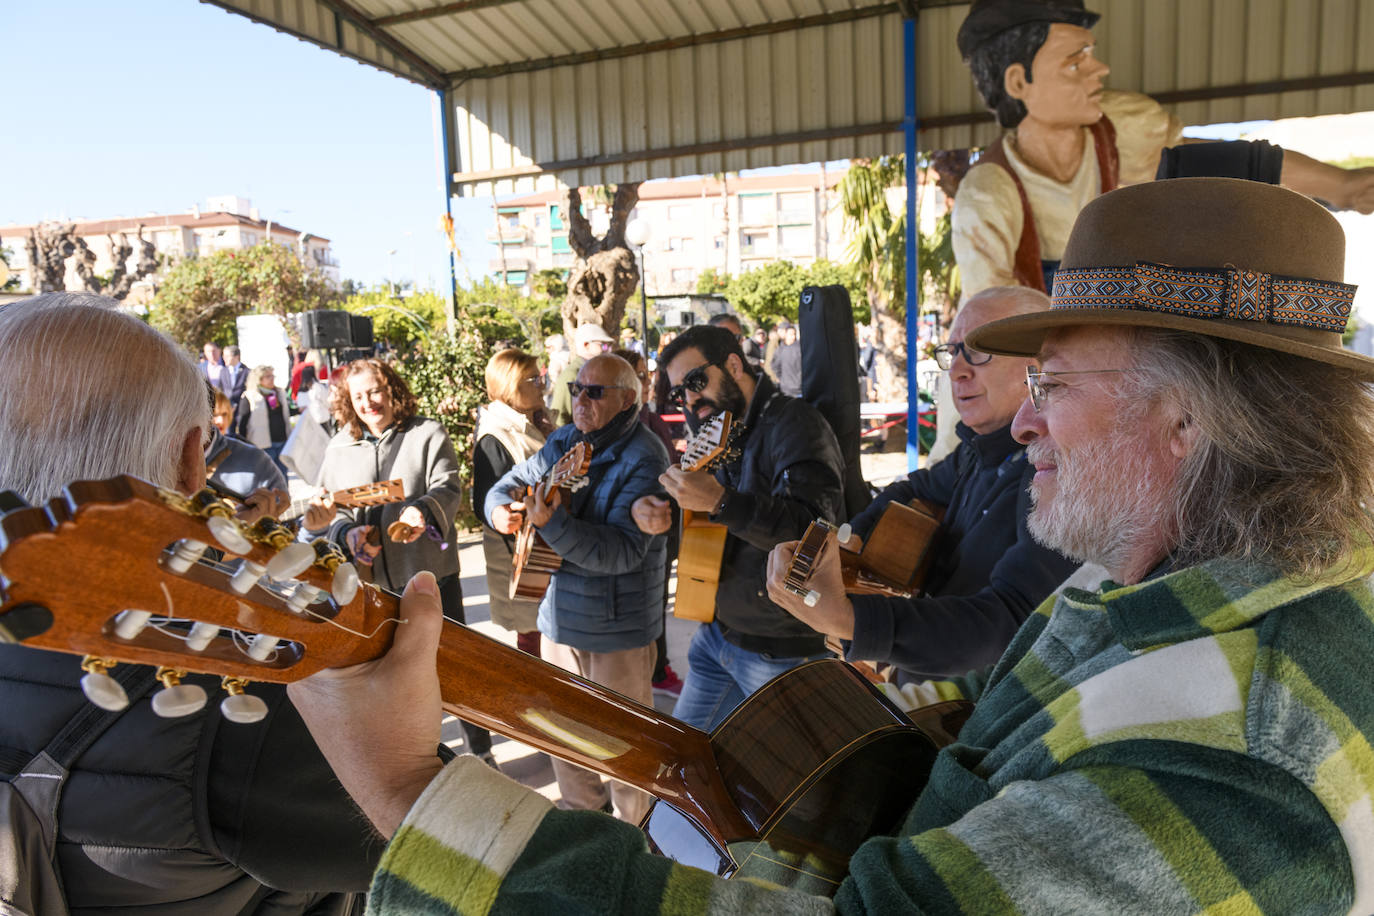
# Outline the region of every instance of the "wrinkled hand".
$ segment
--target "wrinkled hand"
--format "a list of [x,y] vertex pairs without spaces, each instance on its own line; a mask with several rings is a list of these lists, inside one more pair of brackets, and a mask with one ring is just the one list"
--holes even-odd
[[854,630],[854,613],[852,604],[845,593],[838,553],[833,534],[828,535],[827,545],[806,586],[819,593],[819,599],[815,607],[808,607],[802,596],[793,594],[784,587],[785,577],[800,541],[780,542],[769,554],[767,573],[767,588],[770,599],[797,619],[823,634],[843,639],[852,639]]
[[359,525],[348,530],[345,536],[346,544],[355,561],[370,566],[381,551],[380,542],[375,543],[369,542],[374,526],[369,525]]
[[264,517],[276,518],[290,506],[290,498],[286,492],[279,489],[259,488],[247,497],[246,501],[235,513],[237,519],[246,525],[251,525]]
[[[419,540],[426,530],[427,524],[422,510],[412,505],[405,508],[400,514],[397,521],[407,529],[402,537],[392,537],[391,539],[398,543],[409,544]],[[388,527],[388,535],[391,536],[392,528]]]
[[547,482],[541,480],[527,498],[525,502],[525,507],[532,525],[537,528],[541,528],[550,520],[558,502],[556,491],[552,493],[547,492]]
[[495,507],[492,513],[492,527],[499,533],[509,535],[517,533],[523,524],[525,504],[517,501],[509,504]]
[[335,515],[335,505],[333,499],[326,493],[322,491],[321,495],[317,495],[310,500],[305,513],[302,524],[309,531],[317,531],[328,527]]
[[326,670],[288,686],[288,694],[344,788],[385,838],[391,837],[425,787],[442,768],[436,755],[442,716],[436,658],[443,618],[436,580],[430,572],[420,572],[410,581],[400,601],[400,618],[407,622],[396,624],[393,645],[382,658],[347,668]]
[[637,527],[644,533],[651,535],[663,534],[671,528],[672,520],[671,504],[664,498],[650,495],[641,497],[632,504],[631,515]]
[[684,471],[679,467],[671,466],[660,476],[659,481],[677,502],[681,508],[700,513],[710,513],[720,501],[725,489],[709,471]]

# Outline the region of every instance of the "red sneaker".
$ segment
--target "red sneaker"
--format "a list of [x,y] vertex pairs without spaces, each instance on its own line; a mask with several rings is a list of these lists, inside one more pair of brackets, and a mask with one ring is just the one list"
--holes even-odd
[[683,682],[673,670],[670,665],[665,663],[664,668],[664,676],[660,679],[652,682],[652,689],[654,693],[678,698],[683,688]]

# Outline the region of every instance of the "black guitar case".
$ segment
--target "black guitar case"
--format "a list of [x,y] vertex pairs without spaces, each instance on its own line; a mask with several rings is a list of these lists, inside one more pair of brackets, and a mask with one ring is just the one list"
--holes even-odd
[[848,293],[842,285],[807,287],[801,293],[798,315],[799,337],[802,350],[802,399],[816,407],[828,422],[838,441],[845,464],[845,506],[848,518],[852,518],[870,504],[872,497],[860,467],[860,438],[861,430],[857,368],[858,351],[852,309]]

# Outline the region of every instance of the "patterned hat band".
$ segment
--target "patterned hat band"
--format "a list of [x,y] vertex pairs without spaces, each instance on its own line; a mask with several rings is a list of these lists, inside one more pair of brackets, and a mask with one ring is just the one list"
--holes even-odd
[[1053,309],[1106,307],[1170,313],[1197,319],[1226,319],[1296,326],[1340,333],[1345,330],[1356,290],[1354,285],[1282,276],[1240,268],[1181,268],[1140,261],[1132,268],[1119,267],[1062,269],[1054,275],[1052,303]]

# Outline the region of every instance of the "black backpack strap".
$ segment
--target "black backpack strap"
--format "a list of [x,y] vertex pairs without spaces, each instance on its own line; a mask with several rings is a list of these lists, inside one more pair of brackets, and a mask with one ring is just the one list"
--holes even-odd
[[119,711],[107,711],[87,701],[44,749],[44,753],[65,770],[69,768],[109,727],[156,685],[155,669],[145,665],[125,665],[114,668],[111,675],[125,690],[129,698],[129,706]]

